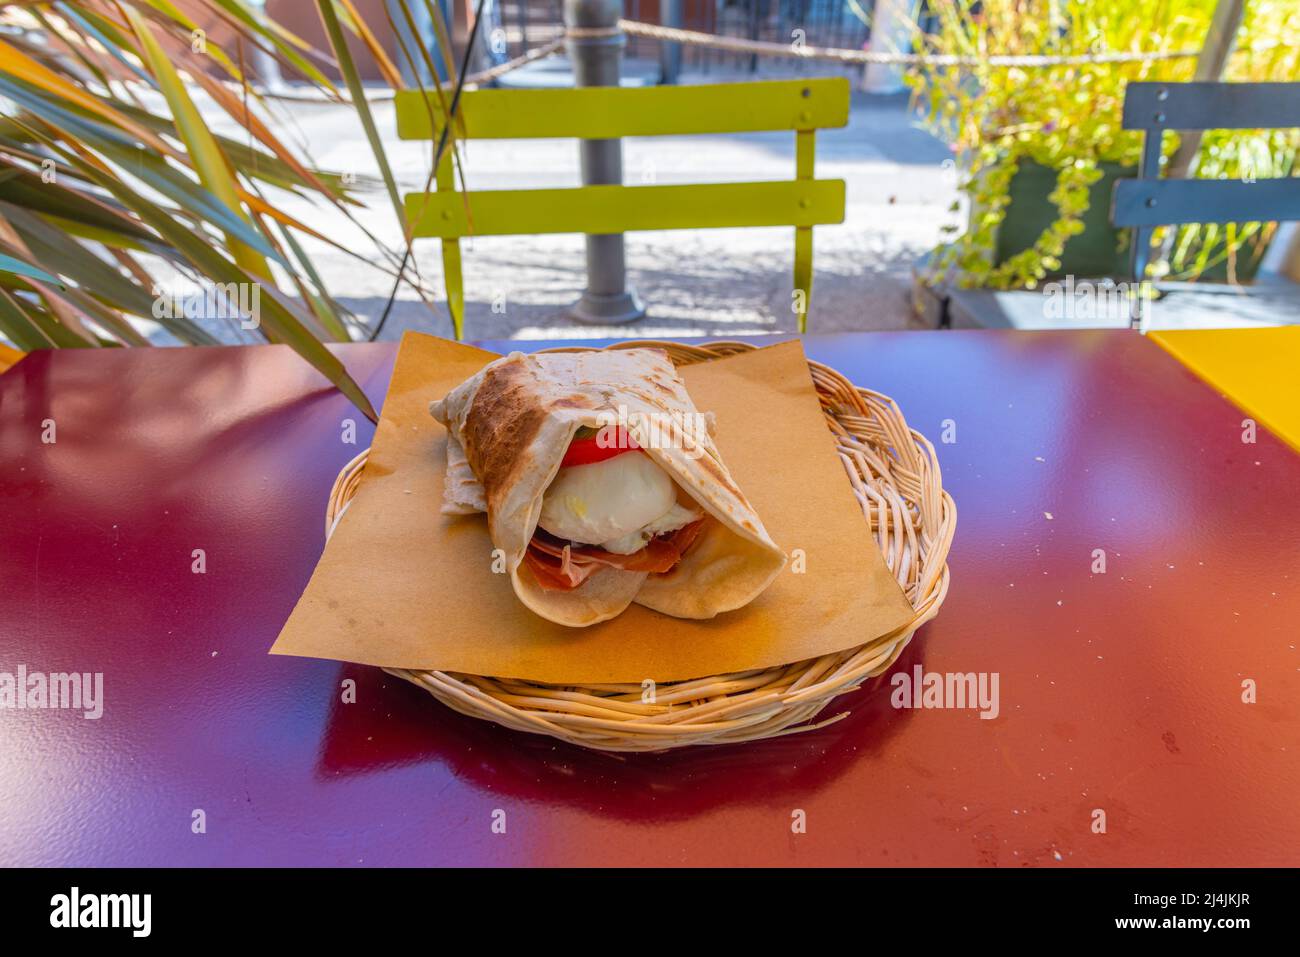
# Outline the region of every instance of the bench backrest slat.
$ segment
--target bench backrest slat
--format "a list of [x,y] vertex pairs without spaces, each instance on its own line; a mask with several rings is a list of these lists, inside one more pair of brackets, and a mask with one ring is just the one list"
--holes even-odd
[[407,217],[416,236],[450,239],[468,236],[575,233],[600,234],[649,230],[786,226],[805,227],[843,222],[846,189],[842,180],[793,180],[789,181],[644,186],[597,185],[574,189],[553,189],[409,194],[405,199]]
[[1126,179],[1117,182],[1113,202],[1112,222],[1115,226],[1132,227],[1179,225],[1197,223],[1238,223],[1300,220],[1300,179],[1261,179],[1253,183],[1239,180],[1214,180]]
[[[850,93],[846,77],[802,80],[755,83],[627,88],[603,87],[521,90],[488,89],[463,93],[460,113],[467,139],[538,138],[598,139],[637,136],[709,134],[822,129],[847,125]],[[401,139],[429,139],[442,128],[444,115],[438,97],[418,91],[400,91],[396,96],[397,131]]]
[[1197,82],[1176,83],[1132,82],[1126,89],[1122,126],[1126,129],[1156,131],[1166,130],[1265,129],[1282,129],[1300,127],[1300,86],[1294,83],[1278,82],[1243,83]]

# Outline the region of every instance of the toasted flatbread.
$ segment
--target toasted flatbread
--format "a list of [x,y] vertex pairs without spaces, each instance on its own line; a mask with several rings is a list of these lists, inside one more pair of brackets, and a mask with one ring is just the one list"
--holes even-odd
[[[634,602],[674,617],[704,619],[747,605],[769,585],[786,563],[786,554],[772,541],[757,514],[731,477],[707,429],[690,428],[700,415],[666,353],[654,348],[535,354],[513,353],[491,363],[429,408],[449,432],[443,511],[458,514],[486,511],[492,544],[503,551],[514,591],[525,605],[546,619],[570,626],[586,626],[614,617]],[[537,527],[544,498],[579,427],[599,428],[615,415],[637,443],[711,519],[672,571],[659,574],[604,568],[570,591],[547,589],[540,586],[523,560]]]

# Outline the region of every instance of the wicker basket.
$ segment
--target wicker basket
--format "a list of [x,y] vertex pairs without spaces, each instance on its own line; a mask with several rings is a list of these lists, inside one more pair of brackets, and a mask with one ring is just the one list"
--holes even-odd
[[[843,652],[780,666],[658,685],[654,703],[643,703],[641,685],[559,685],[458,673],[385,669],[417,685],[454,710],[522,731],[547,735],[588,748],[610,751],[658,751],[692,745],[717,745],[756,740],[820,728],[848,715],[845,711],[819,721],[813,720],[834,698],[859,688],[863,681],[887,671],[919,627],[936,615],[949,587],[946,560],[957,520],[954,503],[941,486],[940,469],[931,443],[908,427],[895,403],[886,396],[856,387],[828,366],[809,361],[810,372],[855,493],[889,567],[904,590],[915,612],[911,621],[900,630]],[[752,350],[757,347],[736,341],[695,345],[655,341],[621,342],[609,348],[655,347],[665,349],[678,366]],[[327,535],[356,490],[367,457],[364,452],[341,470],[328,501]]]

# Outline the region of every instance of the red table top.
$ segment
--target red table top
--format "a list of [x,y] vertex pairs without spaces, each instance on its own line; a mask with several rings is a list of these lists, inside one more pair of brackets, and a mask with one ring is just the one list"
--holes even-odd
[[[284,347],[94,350],[33,354],[0,378],[0,670],[104,672],[104,716],[95,721],[70,711],[0,710],[0,863],[89,865],[270,864],[558,864],[1161,865],[1300,864],[1300,581],[1300,458],[1267,432],[1243,445],[1241,415],[1153,344],[1126,332],[915,332],[807,337],[808,354],[897,399],[911,425],[934,439],[959,515],[947,604],[906,650],[894,671],[997,672],[1001,714],[989,721],[970,710],[895,710],[883,680],[840,700],[853,715],[821,731],[747,745],[624,758],[591,753],[454,714],[414,687],[368,668],[266,655],[323,548],[323,506],[336,471],[367,443],[372,427]],[[344,347],[340,353],[378,405],[396,352],[392,343]],[[357,704],[339,702],[344,678],[357,680]],[[341,441],[344,419],[357,420],[358,446]],[[206,551],[206,574],[191,572],[194,548]],[[939,443],[945,419],[956,422],[956,443]],[[1243,679],[1256,682],[1258,703],[1242,702]],[[1106,811],[1106,834],[1093,833],[1094,808]],[[56,422],[56,443],[41,442],[44,419]],[[194,810],[205,812],[207,833],[191,833]],[[1107,573],[1092,573],[1097,548],[1106,550]],[[791,832],[794,811],[806,812],[806,833]],[[506,834],[493,833],[494,811],[506,811]]]

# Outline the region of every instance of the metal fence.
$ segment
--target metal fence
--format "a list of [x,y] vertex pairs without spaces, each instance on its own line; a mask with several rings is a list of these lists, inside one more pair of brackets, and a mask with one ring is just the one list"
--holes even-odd
[[[683,0],[683,28],[708,33],[781,43],[859,49],[868,41],[869,29],[863,17],[869,16],[874,4],[873,0],[850,3],[844,0]],[[778,61],[688,45],[682,52],[683,68],[703,72],[759,72],[764,70],[794,73],[836,72],[845,69],[836,65],[792,60]],[[626,0],[628,19],[659,23],[660,0]],[[658,43],[638,38],[630,43],[628,52],[630,56],[658,57]]]
[[[863,49],[871,33],[866,21],[874,8],[874,0],[681,0],[681,28],[708,33],[774,42],[853,49]],[[490,0],[485,25],[493,61],[502,62],[522,54],[561,34],[563,19],[562,0]],[[843,72],[852,68],[825,62],[768,59],[691,45],[682,48],[682,69],[705,73],[766,73],[802,75]],[[664,5],[660,0],[624,0],[624,16],[631,20],[661,24]],[[629,37],[626,57],[658,60],[661,44],[648,38]]]

